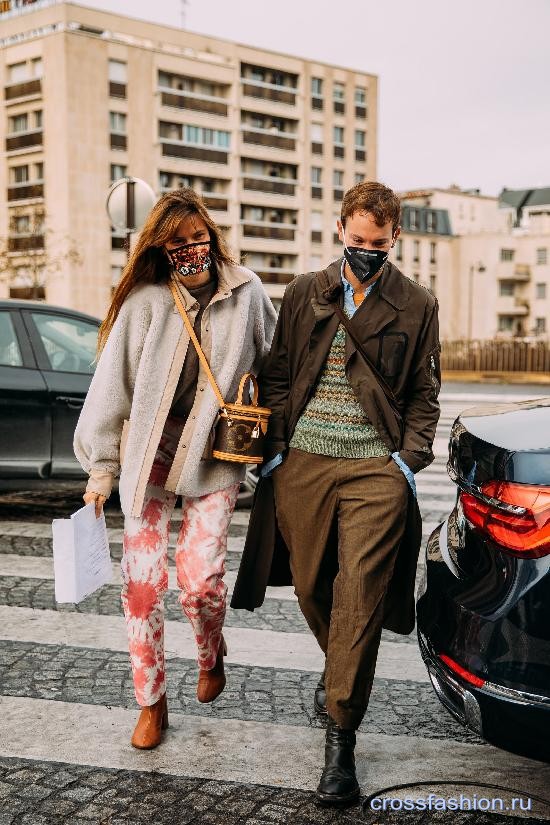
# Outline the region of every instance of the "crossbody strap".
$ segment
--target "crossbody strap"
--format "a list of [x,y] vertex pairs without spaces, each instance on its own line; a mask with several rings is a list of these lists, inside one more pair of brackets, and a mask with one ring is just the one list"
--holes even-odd
[[218,400],[221,409],[225,408],[225,402],[211,370],[206,357],[199,342],[191,322],[188,316],[181,298],[178,287],[172,279],[169,285],[177,308],[182,318],[191,340],[193,343],[200,361],[206,373],[213,390]]
[[[336,300],[331,303],[336,314],[349,334],[355,345],[357,350],[370,370],[373,376],[384,392],[391,407],[399,422],[401,422],[402,416],[399,410],[397,399],[392,389],[370,360],[362,344],[359,340],[349,318],[344,312]],[[324,280],[326,285],[325,297],[330,286],[326,272],[327,271],[323,271]]]

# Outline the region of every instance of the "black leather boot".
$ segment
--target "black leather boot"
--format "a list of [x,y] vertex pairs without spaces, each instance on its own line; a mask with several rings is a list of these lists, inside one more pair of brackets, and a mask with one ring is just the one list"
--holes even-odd
[[325,669],[320,678],[314,693],[314,709],[317,714],[322,715],[327,715],[326,702],[325,677]]
[[316,793],[316,797],[322,804],[338,806],[350,805],[356,802],[360,795],[360,790],[356,775],[354,751],[356,740],[355,731],[339,727],[329,715],[326,734],[325,757],[325,766]]

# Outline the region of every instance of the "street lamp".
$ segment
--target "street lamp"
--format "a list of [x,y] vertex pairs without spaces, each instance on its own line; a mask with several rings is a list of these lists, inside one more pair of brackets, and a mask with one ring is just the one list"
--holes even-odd
[[473,311],[473,280],[474,270],[479,273],[486,272],[486,267],[479,260],[476,265],[471,264],[469,270],[468,306],[468,340],[471,341],[472,337]]

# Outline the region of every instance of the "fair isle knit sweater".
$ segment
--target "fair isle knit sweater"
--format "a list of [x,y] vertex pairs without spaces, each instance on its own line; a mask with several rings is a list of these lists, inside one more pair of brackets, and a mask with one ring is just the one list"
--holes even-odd
[[324,367],[315,391],[298,421],[289,446],[306,452],[334,457],[351,458],[365,458],[389,455],[390,452],[374,427],[370,422],[358,401],[345,373],[345,345],[346,335],[344,327],[340,325],[334,338]]

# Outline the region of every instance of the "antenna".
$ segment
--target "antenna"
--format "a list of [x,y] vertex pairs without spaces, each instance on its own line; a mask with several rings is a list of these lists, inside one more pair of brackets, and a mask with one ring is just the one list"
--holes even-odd
[[180,0],[181,16],[181,24],[182,28],[186,28],[187,16],[187,11],[190,1],[191,0]]

